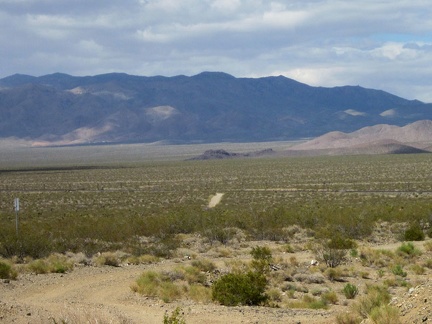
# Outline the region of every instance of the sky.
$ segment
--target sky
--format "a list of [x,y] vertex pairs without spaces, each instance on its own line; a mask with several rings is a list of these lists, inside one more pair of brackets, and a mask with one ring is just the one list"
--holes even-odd
[[0,78],[17,73],[38,76],[58,72],[79,76],[118,72],[147,76],[195,75],[203,71],[222,71],[237,77],[258,77],[282,75],[310,85],[327,87],[353,85],[383,90],[404,98],[432,102],[432,6],[430,0],[231,0],[0,0]]

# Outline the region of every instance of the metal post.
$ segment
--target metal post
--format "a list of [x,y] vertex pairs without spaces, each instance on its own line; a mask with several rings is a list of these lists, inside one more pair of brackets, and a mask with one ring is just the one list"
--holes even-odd
[[19,235],[19,217],[18,213],[20,208],[19,203],[19,198],[15,198],[14,201],[14,206],[16,218],[16,232],[17,238]]

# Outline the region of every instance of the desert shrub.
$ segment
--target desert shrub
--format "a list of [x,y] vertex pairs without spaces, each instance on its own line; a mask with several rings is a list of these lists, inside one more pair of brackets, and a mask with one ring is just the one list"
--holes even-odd
[[72,269],[73,269],[73,262],[69,260],[66,256],[58,254],[52,254],[47,258],[43,259],[39,259],[31,261],[27,266],[28,270],[37,274],[56,273],[64,273]]
[[327,266],[333,268],[338,266],[344,262],[346,257],[346,250],[340,249],[336,249],[328,247],[324,247],[321,253],[321,258],[323,259]]
[[45,257],[54,251],[53,244],[49,237],[49,234],[42,232],[32,231],[27,228],[27,226],[22,226],[21,234],[19,238],[17,238],[14,231],[11,231],[0,233],[0,256],[7,258],[15,256],[21,259],[27,256],[36,259]]
[[360,257],[361,261],[364,266],[372,266],[380,268],[385,267],[390,263],[392,262],[395,257],[395,255],[392,251],[379,249],[377,250],[369,248],[366,248],[361,250]]
[[426,260],[425,259],[424,266],[425,267],[431,269],[432,269],[432,259],[430,258]]
[[354,310],[362,317],[367,318],[371,313],[374,309],[386,305],[390,302],[390,295],[386,287],[382,286],[368,286],[367,289],[366,295],[359,299],[357,303],[353,305]]
[[181,308],[180,307],[176,307],[169,316],[168,312],[165,312],[163,320],[163,324],[186,324],[186,322],[183,317],[183,313]]
[[59,315],[55,317],[50,317],[49,323],[58,324],[80,324],[85,323],[89,324],[104,323],[110,323],[127,324],[131,322],[128,319],[122,315],[115,315],[112,313],[107,313],[100,309],[92,307],[80,307],[74,304],[73,307],[69,307],[61,310]]
[[18,274],[14,267],[8,262],[4,260],[0,260],[0,279],[11,279],[15,280],[17,278]]
[[167,276],[169,276],[171,280],[175,280],[180,279],[185,280],[190,284],[197,283],[204,284],[206,281],[206,275],[199,268],[192,266],[182,266],[184,267],[179,267],[170,272],[167,273]]
[[379,324],[401,324],[402,322],[400,318],[399,311],[395,308],[389,305],[381,305],[383,306],[373,308],[370,314],[370,317],[374,323]]
[[405,230],[404,235],[404,240],[407,241],[422,241],[425,239],[425,235],[421,227],[417,222],[416,224],[412,224],[409,228]]
[[45,274],[49,272],[49,266],[46,260],[40,259],[32,261],[28,264],[27,268],[31,271],[37,274]]
[[355,248],[354,248],[350,250],[350,256],[354,258],[357,258],[359,255],[358,250]]
[[271,288],[273,289],[270,289],[266,292],[268,297],[270,301],[275,302],[280,302],[282,299],[282,295],[280,290],[276,288]]
[[347,254],[347,250],[356,248],[356,244],[354,241],[339,234],[335,234],[331,239],[322,241],[321,243],[315,250],[317,257],[323,260],[326,264],[328,266],[332,268],[336,267],[344,262]]
[[343,273],[342,269],[338,268],[340,267],[337,267],[333,268],[329,268],[324,272],[325,276],[331,281],[342,281]]
[[425,242],[424,245],[425,250],[429,252],[432,252],[432,241],[427,241],[429,242]]
[[232,273],[223,276],[214,283],[212,287],[212,296],[213,300],[217,301],[221,304],[226,306],[247,305],[258,305],[263,303],[269,298],[264,292],[267,285],[267,280],[264,275],[256,272],[249,272],[244,274],[236,274]]
[[408,242],[406,243],[402,243],[402,245],[397,249],[397,253],[402,256],[406,256],[411,257],[421,255],[421,251],[417,248],[416,248],[412,242]]
[[273,259],[271,251],[268,247],[262,247],[258,246],[253,248],[252,249],[250,253],[253,258],[251,265],[254,270],[259,273],[268,273],[270,269],[269,267]]
[[95,262],[97,265],[102,266],[104,265],[116,267],[120,266],[121,261],[120,260],[116,253],[110,252],[105,252],[103,253],[102,253],[96,257]]
[[160,297],[164,302],[170,302],[179,298],[182,296],[182,292],[181,288],[174,284],[166,275],[152,271],[146,271],[136,280],[135,284],[130,287],[135,292],[139,293],[146,296],[156,297]]
[[328,307],[327,301],[321,298],[316,298],[309,295],[304,295],[301,301],[294,301],[287,304],[291,308],[299,308],[318,309],[327,309]]
[[49,272],[54,273],[65,273],[68,271],[73,269],[73,262],[69,260],[66,256],[59,254],[51,254],[47,259],[48,264],[49,268]]
[[418,264],[414,264],[411,266],[411,270],[417,275],[423,275],[425,272],[425,268],[422,266]]
[[163,258],[167,258],[171,257],[176,250],[181,246],[181,242],[179,238],[176,236],[172,235],[168,235],[160,239],[156,242],[152,244],[146,249],[145,253],[146,253],[159,257]]
[[194,260],[192,261],[192,265],[202,271],[206,272],[210,272],[215,270],[216,269],[216,265],[211,261],[207,259],[202,259],[198,260]]
[[346,313],[342,313],[337,315],[336,318],[336,323],[339,324],[359,324],[362,322],[362,318],[355,314],[350,312]]
[[322,275],[318,274],[312,274],[298,273],[293,276],[293,279],[299,282],[304,282],[308,284],[312,284],[313,283],[317,284],[321,284],[325,282],[325,278]]
[[399,264],[398,264],[393,267],[392,268],[391,270],[394,275],[398,276],[405,277],[407,276],[407,272],[404,271],[402,266]]
[[321,294],[321,300],[326,304],[335,304],[338,302],[338,298],[337,294],[333,291],[328,291]]
[[357,295],[359,291],[358,292],[358,287],[352,284],[348,283],[344,286],[343,291],[343,293],[347,299],[354,299]]
[[188,294],[190,298],[196,302],[203,303],[207,303],[211,301],[212,299],[212,295],[211,288],[198,284],[191,284],[189,288]]
[[337,249],[342,250],[342,249],[346,250],[351,249],[355,249],[357,246],[355,242],[349,238],[344,237],[340,235],[334,235],[333,233],[333,237],[328,241],[327,246],[332,249]]

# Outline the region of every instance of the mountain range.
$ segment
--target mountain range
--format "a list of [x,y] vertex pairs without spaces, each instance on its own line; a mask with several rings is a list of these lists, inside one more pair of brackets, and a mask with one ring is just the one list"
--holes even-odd
[[[364,127],[380,124],[401,126],[421,120],[432,120],[432,104],[413,100],[407,100],[383,91],[355,86],[345,86],[329,88],[310,86],[282,76],[257,78],[237,78],[221,72],[204,72],[197,75],[168,77],[158,76],[148,77],[114,73],[81,77],[58,73],[38,77],[16,74],[0,80],[0,138],[14,138],[32,141],[36,145],[65,145],[99,143],[142,143],[162,141],[170,143],[241,142],[288,140],[312,138],[334,131],[349,133]],[[342,136],[340,132],[328,136]]]

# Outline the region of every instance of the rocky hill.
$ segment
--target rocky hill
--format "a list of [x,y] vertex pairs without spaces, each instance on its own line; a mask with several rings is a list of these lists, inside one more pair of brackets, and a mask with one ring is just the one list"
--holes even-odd
[[194,76],[156,77],[146,77],[115,73],[83,77],[77,77],[58,73],[39,77],[16,75],[0,79],[0,138],[14,137],[33,141],[37,145],[63,145],[97,143],[121,143],[166,141],[171,143],[212,142],[242,142],[286,140],[315,137],[331,131],[351,132],[362,127],[381,124],[403,125],[423,119],[432,119],[432,104],[426,104],[416,100],[410,101],[379,90],[367,89],[357,86],[347,86],[331,88],[312,87],[282,76],[258,78],[236,78],[228,74],[215,72],[205,72]]
[[387,154],[392,153],[396,154],[419,153],[430,152],[432,140],[432,120],[421,120],[402,127],[382,124],[373,126],[366,127],[351,133],[335,132],[331,132],[301,144],[294,146],[291,150],[298,151],[326,151],[333,154],[355,153],[360,154]]

